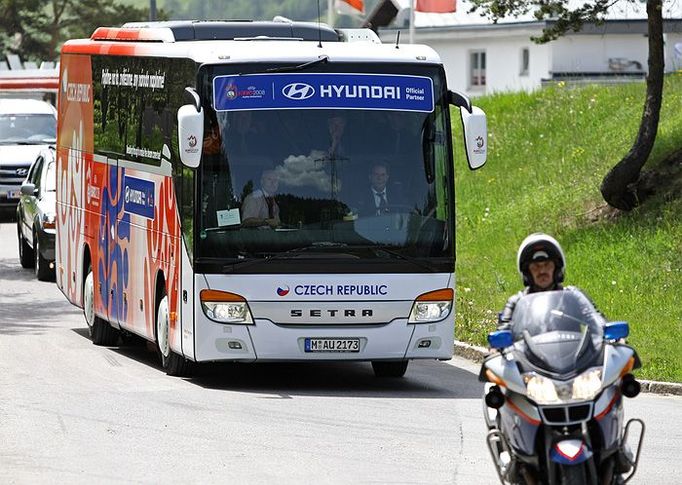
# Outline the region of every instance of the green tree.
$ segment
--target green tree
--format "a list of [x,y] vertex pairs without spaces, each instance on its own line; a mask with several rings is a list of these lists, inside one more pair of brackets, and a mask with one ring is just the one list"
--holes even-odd
[[[67,39],[89,37],[98,26],[117,26],[130,21],[144,21],[149,19],[149,9],[124,4],[117,0],[0,0],[0,46],[4,52],[19,54],[24,60],[55,60],[58,56],[60,47]],[[167,18],[166,13],[162,10],[157,13],[159,19]]]
[[[646,94],[643,112],[637,136],[629,152],[611,168],[602,181],[600,190],[604,199],[609,205],[622,210],[631,210],[641,202],[638,185],[642,168],[648,159],[656,138],[663,92],[664,62],[663,21],[662,15],[663,0],[645,0],[648,18],[648,74],[646,78]],[[532,11],[538,20],[552,20],[544,30],[542,36],[532,39],[539,43],[549,42],[570,31],[579,31],[585,23],[603,24],[606,11],[619,0],[597,0],[587,1],[579,8],[569,8],[569,0],[472,0],[474,6],[471,11],[480,10],[494,21],[504,17],[521,15]],[[635,0],[620,0],[634,2]]]

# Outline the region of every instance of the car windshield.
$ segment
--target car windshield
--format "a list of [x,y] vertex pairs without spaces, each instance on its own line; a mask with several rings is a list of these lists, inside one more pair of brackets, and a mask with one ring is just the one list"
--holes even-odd
[[549,291],[527,295],[520,299],[515,308],[512,319],[512,329],[514,340],[522,342],[529,361],[548,371],[564,374],[582,368],[591,363],[601,350],[603,339],[603,318],[585,295],[577,291]]
[[17,144],[21,143],[34,144],[38,144],[54,142],[56,135],[56,118],[48,114],[14,114],[12,115],[0,115],[0,144]]
[[306,249],[305,253],[352,253],[355,258],[454,258],[452,160],[443,83],[435,67],[430,77],[421,77],[433,85],[434,101],[424,112],[398,109],[372,109],[360,106],[353,109],[254,109],[226,110],[208,108],[199,187],[201,204],[197,252],[199,258],[268,258]]

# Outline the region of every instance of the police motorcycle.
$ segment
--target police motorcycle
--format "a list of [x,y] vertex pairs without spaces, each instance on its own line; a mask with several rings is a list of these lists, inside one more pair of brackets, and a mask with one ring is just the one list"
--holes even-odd
[[631,419],[624,425],[623,396],[633,398],[640,392],[640,385],[630,372],[641,365],[635,350],[623,342],[629,331],[627,322],[605,323],[588,298],[578,291],[546,291],[527,295],[519,300],[513,314],[510,330],[499,330],[488,335],[489,345],[498,351],[487,357],[482,365],[479,379],[485,383],[484,415],[488,429],[487,444],[502,484],[593,485],[626,484],[636,473],[645,427],[641,419]]

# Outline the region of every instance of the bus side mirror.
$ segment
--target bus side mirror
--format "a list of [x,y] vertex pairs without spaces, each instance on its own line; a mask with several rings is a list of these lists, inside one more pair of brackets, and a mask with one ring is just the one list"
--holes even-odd
[[204,124],[204,112],[202,108],[197,109],[195,105],[187,105],[180,106],[178,113],[178,144],[181,160],[184,165],[190,168],[197,168],[200,163],[202,153]]
[[470,113],[465,107],[460,107],[460,111],[461,117],[467,158],[468,164],[471,170],[475,170],[481,167],[485,164],[487,157],[487,121],[485,113],[478,107],[472,105]]

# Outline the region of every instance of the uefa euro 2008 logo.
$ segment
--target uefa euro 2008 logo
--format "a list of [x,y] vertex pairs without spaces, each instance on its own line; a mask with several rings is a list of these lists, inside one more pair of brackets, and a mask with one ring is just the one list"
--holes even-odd
[[229,100],[233,100],[237,98],[238,94],[236,85],[232,83],[230,83],[226,88],[226,98]]

